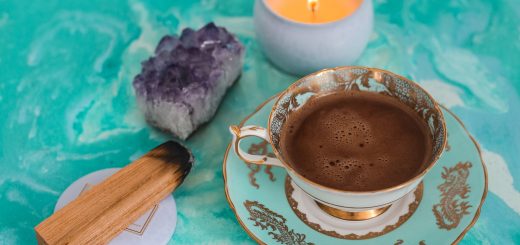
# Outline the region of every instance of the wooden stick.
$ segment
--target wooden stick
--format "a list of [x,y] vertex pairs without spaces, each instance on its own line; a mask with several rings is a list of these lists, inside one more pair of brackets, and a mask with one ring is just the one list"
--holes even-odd
[[123,168],[110,177],[86,192],[52,215],[35,227],[37,238],[39,244],[106,244],[117,235],[155,205],[176,189],[182,182],[191,169],[193,162],[192,154],[183,145],[170,141],[155,148],[142,157]]

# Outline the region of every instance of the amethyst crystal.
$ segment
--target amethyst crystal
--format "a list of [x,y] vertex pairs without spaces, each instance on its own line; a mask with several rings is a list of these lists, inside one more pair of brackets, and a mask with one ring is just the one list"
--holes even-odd
[[160,128],[169,130],[181,139],[185,139],[201,124],[211,119],[227,89],[232,85],[241,72],[244,53],[244,47],[238,40],[224,28],[218,27],[212,22],[197,31],[189,28],[184,29],[180,37],[174,36],[166,36],[161,39],[155,51],[155,56],[142,63],[142,71],[134,78],[133,85],[136,92],[139,105],[144,111],[148,122]]

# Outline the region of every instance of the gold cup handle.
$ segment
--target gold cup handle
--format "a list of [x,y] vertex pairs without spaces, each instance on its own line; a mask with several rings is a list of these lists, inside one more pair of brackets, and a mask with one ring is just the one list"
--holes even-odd
[[242,160],[248,162],[256,164],[277,166],[280,167],[284,167],[282,163],[278,158],[266,155],[253,155],[246,152],[241,149],[240,144],[241,140],[247,137],[253,136],[261,138],[265,140],[270,143],[269,135],[266,129],[258,126],[245,126],[241,128],[235,125],[233,125],[228,128],[233,136],[233,146],[236,153]]

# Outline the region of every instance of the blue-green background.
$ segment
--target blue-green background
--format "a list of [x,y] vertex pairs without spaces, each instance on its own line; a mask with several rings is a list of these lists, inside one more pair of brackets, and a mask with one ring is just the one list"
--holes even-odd
[[[140,62],[151,54],[162,35],[180,32],[185,27],[198,28],[212,20],[239,36],[247,51],[242,77],[226,96],[215,118],[186,141],[197,157],[196,165],[186,182],[174,195],[178,204],[179,220],[171,243],[182,244],[213,243],[252,243],[251,239],[242,231],[225,199],[221,166],[223,154],[230,137],[227,126],[238,122],[262,101],[297,79],[278,70],[267,62],[256,42],[252,19],[253,1],[236,0],[168,1],[99,0],[83,1],[0,0],[0,244],[35,244],[33,227],[51,214],[60,193],[77,178],[99,169],[123,166],[170,137],[147,126],[136,105],[131,85],[132,78],[140,71]],[[356,64],[387,69],[413,79],[430,91],[438,100],[460,116],[468,128],[481,144],[488,169],[490,191],[479,220],[463,240],[462,244],[505,244],[520,243],[519,125],[520,119],[520,2],[516,0],[502,1],[421,1],[375,0],[375,29],[367,49]]]

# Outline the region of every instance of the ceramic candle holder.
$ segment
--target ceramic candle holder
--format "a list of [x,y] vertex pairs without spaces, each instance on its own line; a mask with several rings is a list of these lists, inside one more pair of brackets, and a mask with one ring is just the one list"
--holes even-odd
[[271,62],[288,73],[299,75],[305,75],[324,68],[350,65],[359,57],[366,46],[373,28],[373,8],[371,0],[364,0],[355,12],[335,22],[313,24],[311,23],[296,22],[278,14],[263,0],[255,0],[254,19],[256,37],[264,52]]

